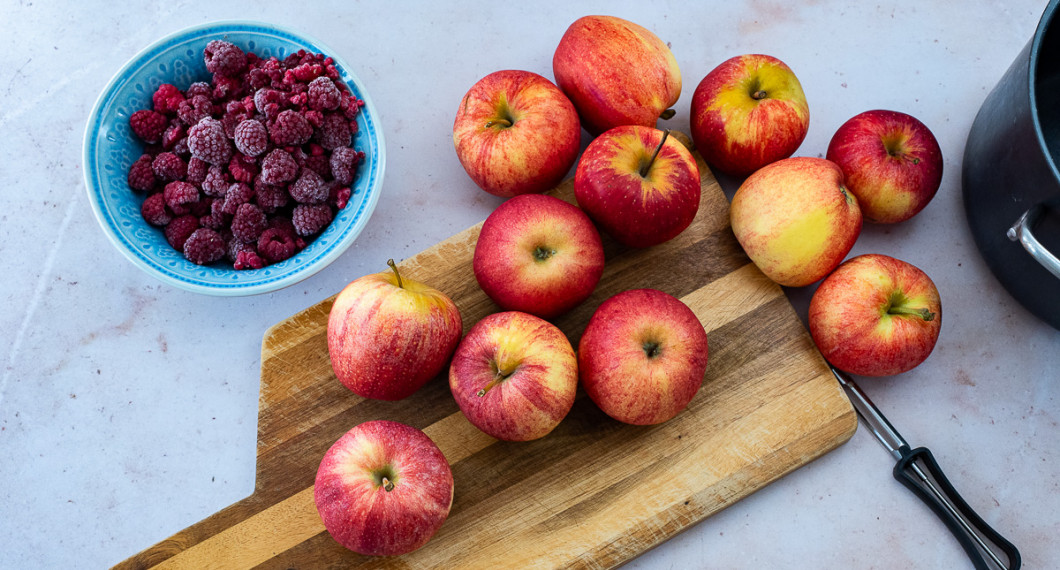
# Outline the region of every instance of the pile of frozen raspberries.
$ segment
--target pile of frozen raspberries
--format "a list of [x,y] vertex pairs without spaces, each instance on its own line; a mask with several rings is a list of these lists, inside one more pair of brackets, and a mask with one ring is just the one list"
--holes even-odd
[[357,128],[356,119],[364,102],[352,95],[340,78],[331,58],[299,50],[282,60],[261,58],[226,41],[214,40],[206,45],[203,56],[212,81],[192,83],[185,91],[163,83],[152,96],[153,109],[138,110],[129,117],[131,130],[145,145],[144,154],[129,167],[128,184],[133,190],[147,194],[140,211],[147,222],[163,229],[168,243],[195,264],[206,265],[226,259],[236,269],[257,269],[292,257],[330,224],[336,212],[348,203],[357,167],[365,155],[350,146]]

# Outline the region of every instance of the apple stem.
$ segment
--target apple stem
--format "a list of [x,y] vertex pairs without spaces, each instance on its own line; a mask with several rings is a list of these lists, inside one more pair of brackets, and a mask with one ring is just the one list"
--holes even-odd
[[502,370],[498,368],[495,373],[494,377],[481,389],[476,394],[477,397],[483,397],[491,389],[514,373],[514,370],[510,371]]
[[888,314],[899,315],[912,315],[921,317],[924,321],[931,321],[935,318],[935,314],[926,308],[919,308],[917,309],[893,306],[888,309]]
[[396,277],[397,281],[397,285],[399,288],[403,288],[402,280],[395,263],[393,259],[389,259],[386,264],[391,267]]
[[390,479],[385,476],[382,476],[381,483],[385,491],[388,492],[392,491],[394,488],[394,483]]
[[505,127],[509,127],[513,124],[511,122],[505,119],[494,119],[489,121],[485,124],[485,128],[489,128],[495,125],[499,125]]
[[643,165],[640,170],[640,174],[642,177],[646,177],[651,167],[664,145],[670,133],[669,129],[663,131],[663,136],[659,144],[654,151],[647,163]]
[[764,90],[758,89],[760,90],[756,90],[752,95],[752,98],[756,100],[761,100],[766,98],[768,93]]

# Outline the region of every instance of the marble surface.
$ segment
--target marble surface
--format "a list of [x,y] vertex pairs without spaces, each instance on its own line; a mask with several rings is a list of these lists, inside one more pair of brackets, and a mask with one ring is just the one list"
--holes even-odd
[[[1020,548],[1028,568],[1056,567],[1060,560],[1060,393],[1060,333],[1028,314],[1000,288],[975,249],[962,211],[959,174],[964,140],[979,104],[1030,37],[1044,8],[1043,0],[992,2],[807,1],[512,3],[484,2],[277,2],[187,1],[117,5],[96,0],[75,3],[0,1],[0,93],[0,197],[0,301],[0,568],[96,568],[112,565],[249,494],[253,484],[260,342],[267,327],[333,294],[353,278],[380,269],[387,257],[405,258],[485,218],[500,201],[478,190],[463,172],[452,150],[451,125],[458,100],[479,77],[504,67],[531,70],[551,78],[551,52],[569,23],[587,13],[611,13],[643,24],[672,45],[686,83],[671,126],[687,131],[690,96],[700,78],[726,58],[751,51],[775,54],[797,71],[813,113],[809,135],[797,154],[821,157],[834,130],[851,115],[874,107],[913,113],[935,131],[946,159],[942,189],[920,216],[898,226],[868,226],[851,253],[884,252],[920,266],[936,281],[946,311],[940,342],[927,363],[900,377],[862,381],[864,388],[912,444],[929,446],[969,504]],[[187,293],[154,281],[125,260],[108,242],[89,210],[81,170],[81,141],[87,113],[109,77],[134,53],[160,36],[186,26],[229,17],[278,22],[315,36],[354,64],[378,105],[388,142],[388,168],[380,205],[359,240],[336,263],[302,283],[265,296],[225,299]],[[861,428],[848,443],[628,563],[630,568],[958,568],[968,564],[962,550],[931,512],[891,477],[892,458]],[[812,288],[787,291],[803,318]],[[722,178],[723,189],[731,196],[741,181]]]

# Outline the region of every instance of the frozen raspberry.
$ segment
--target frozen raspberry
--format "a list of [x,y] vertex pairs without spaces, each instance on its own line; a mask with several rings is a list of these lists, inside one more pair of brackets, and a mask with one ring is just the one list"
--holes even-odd
[[311,110],[305,110],[303,114],[307,121],[316,129],[320,127],[323,121],[324,113],[320,111],[309,109]]
[[144,154],[131,165],[128,176],[128,185],[134,190],[145,192],[149,192],[155,188],[156,180],[152,165],[153,158],[148,154]]
[[163,181],[168,181],[181,180],[185,178],[187,166],[183,159],[171,152],[163,152],[156,155],[152,162],[152,168],[155,175]]
[[247,57],[243,50],[231,43],[221,40],[213,40],[208,43],[204,50],[204,59],[207,70],[211,73],[227,77],[236,77],[247,68]]
[[222,166],[216,165],[211,165],[208,170],[206,176],[201,185],[203,191],[207,196],[216,197],[223,197],[228,190],[231,184]]
[[323,117],[322,123],[315,135],[316,140],[324,149],[331,150],[342,147],[348,147],[351,141],[352,131],[350,128],[350,123],[343,115],[335,113],[329,113]]
[[176,215],[182,215],[190,213],[193,205],[199,201],[199,190],[193,185],[189,183],[181,181],[174,181],[167,184],[163,191],[164,198],[166,206]]
[[241,204],[232,220],[231,228],[234,238],[247,242],[255,241],[266,228],[267,221],[266,216],[258,206],[250,203]]
[[231,215],[235,215],[241,205],[248,203],[254,198],[254,191],[247,183],[238,182],[232,184],[228,189],[224,195],[222,210],[227,214]]
[[[283,106],[286,102],[286,98],[282,92],[274,89],[262,88],[256,91],[253,97],[254,106],[258,112],[272,118],[279,114]],[[270,114],[270,110],[274,111]]]
[[213,84],[212,99],[220,101],[224,101],[235,98],[241,97],[245,92],[242,81],[238,78],[215,75],[213,79]]
[[205,181],[210,165],[204,161],[193,156],[188,160],[185,180],[199,186]]
[[344,185],[352,184],[356,170],[356,166],[364,156],[363,152],[357,151],[350,147],[342,147],[334,149],[330,159],[331,172],[334,180]]
[[215,199],[211,197],[204,197],[200,196],[198,200],[187,205],[190,210],[190,213],[198,217],[209,215],[211,212],[211,207]]
[[152,103],[155,111],[170,116],[174,116],[179,108],[180,103],[184,101],[185,97],[176,87],[170,84],[161,84],[152,96]]
[[313,109],[318,110],[332,110],[337,109],[340,103],[341,93],[332,80],[325,76],[321,76],[311,81],[308,86],[307,97],[308,106]]
[[313,134],[313,129],[304,116],[296,111],[290,109],[281,112],[268,127],[272,142],[278,146],[290,146],[301,145],[309,141]]
[[255,182],[254,191],[256,203],[260,206],[263,211],[270,214],[287,205],[290,197],[284,186],[268,184],[263,182],[260,176]]
[[184,124],[178,119],[173,119],[164,132],[161,140],[163,148],[169,150],[173,149],[177,142],[186,136],[186,130]]
[[190,157],[190,152],[187,143],[187,137],[185,136],[175,142],[171,150],[175,154],[180,157],[186,160]]
[[196,216],[188,214],[173,219],[169,224],[165,226],[164,232],[168,243],[175,249],[179,251],[183,251],[183,247],[185,242],[188,238],[199,226],[199,221]]
[[155,193],[146,198],[141,207],[141,214],[145,221],[152,225],[159,226],[165,226],[173,220],[171,212],[166,207],[165,201],[162,193]]
[[178,117],[187,125],[195,125],[204,118],[212,116],[217,111],[207,95],[196,95],[181,103],[177,111]]
[[249,119],[241,122],[235,127],[234,136],[235,145],[238,150],[245,155],[255,157],[263,153],[266,149],[268,145],[268,133],[264,125],[258,121],[253,119]]
[[264,230],[258,240],[257,247],[258,253],[271,263],[276,263],[288,259],[296,253],[297,249],[294,237],[281,229],[274,228]]
[[337,183],[332,183],[330,187],[329,194],[328,203],[338,209],[342,209],[346,206],[352,194],[350,187],[341,185]]
[[225,135],[221,121],[208,117],[201,120],[188,131],[188,146],[192,156],[214,165],[222,165],[227,164],[232,154],[231,144]]
[[[230,224],[229,216],[223,212],[224,199],[208,199],[210,204],[209,212],[199,216],[200,226],[218,231],[227,228]],[[206,201],[201,202],[206,204]]]
[[301,236],[306,237],[316,234],[324,228],[331,222],[333,215],[330,206],[323,204],[299,204],[293,209],[292,216],[292,220],[296,233]]
[[198,265],[206,265],[214,262],[225,256],[225,241],[217,231],[207,228],[198,228],[185,241],[182,249],[185,257],[190,261]]
[[348,120],[354,120],[360,111],[360,108],[364,106],[365,102],[351,95],[342,97],[339,108]]
[[308,59],[304,53],[300,56],[294,53],[298,58],[299,63],[296,65],[287,65],[291,68],[285,74],[284,83],[287,84],[309,83],[325,73],[325,69],[323,65],[315,62],[311,57]]
[[266,184],[279,184],[294,179],[298,171],[298,166],[291,154],[281,149],[274,149],[262,161],[259,179]]
[[278,214],[269,218],[267,229],[278,229],[293,237],[297,235],[292,221],[289,217],[282,214]]
[[252,183],[259,171],[255,158],[248,157],[237,152],[231,158],[228,165],[228,169],[232,179],[239,182]]
[[144,142],[149,143],[156,143],[160,141],[169,123],[168,119],[162,114],[155,111],[145,109],[134,112],[129,119],[130,126],[135,135]]
[[305,204],[317,204],[322,202],[328,198],[328,189],[320,175],[310,169],[303,169],[301,174],[297,180],[288,188],[291,197],[297,202]]
[[233,268],[237,270],[254,269],[260,269],[265,266],[265,262],[258,254],[255,250],[249,248],[244,250],[239,251],[234,261]]
[[185,94],[186,99],[191,99],[197,96],[202,96],[208,98],[212,96],[213,87],[209,83],[200,81],[191,84]]
[[237,239],[229,232],[226,236],[226,257],[230,262],[235,262],[239,252],[250,250],[254,250],[256,244],[256,240],[250,244]]
[[327,179],[331,177],[331,171],[329,157],[323,154],[312,154],[304,160],[302,167],[313,171],[323,179]]
[[241,112],[226,112],[220,119],[225,135],[228,139],[234,139],[235,134],[235,130],[239,123],[245,121],[247,118],[245,112],[239,111]]

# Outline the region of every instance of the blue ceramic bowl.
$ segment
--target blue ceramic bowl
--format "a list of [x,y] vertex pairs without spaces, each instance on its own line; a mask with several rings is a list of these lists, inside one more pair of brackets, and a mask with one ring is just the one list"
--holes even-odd
[[[221,21],[185,29],[159,40],[137,54],[111,79],[96,103],[87,123],[83,147],[84,173],[90,204],[107,237],[136,266],[165,283],[193,292],[225,296],[260,294],[286,287],[313,275],[341,255],[362,231],[377,203],[384,173],[385,146],[379,117],[363,84],[336,52],[306,35],[268,24],[244,21]],[[256,270],[236,270],[222,263],[211,266],[196,266],[168,244],[161,230],[144,222],[139,210],[145,195],[131,191],[126,181],[130,165],[142,154],[142,144],[133,136],[127,120],[134,111],[152,107],[151,96],[160,84],[169,83],[184,91],[193,82],[211,80],[203,59],[203,49],[210,40],[223,39],[263,58],[274,56],[280,59],[301,49],[332,57],[350,91],[365,103],[359,115],[354,148],[365,153],[365,160],[359,165],[350,200],[325,231],[293,258]]]

